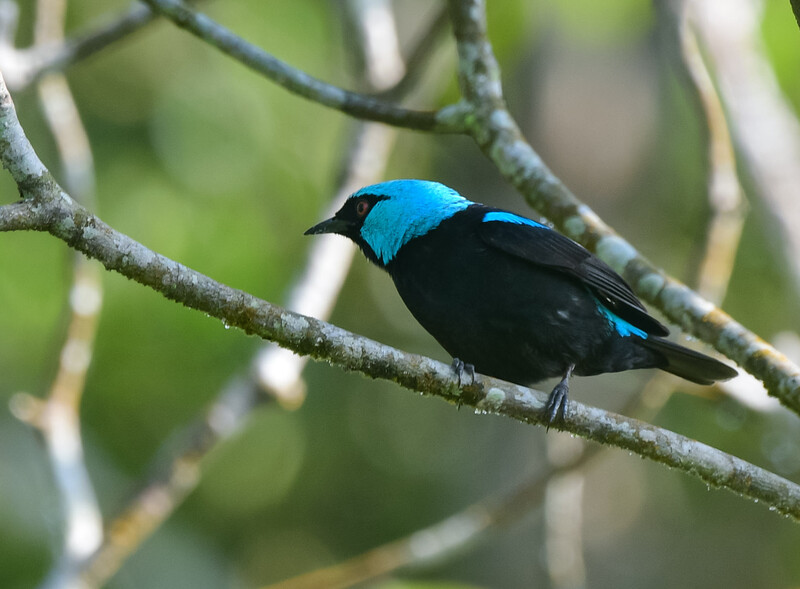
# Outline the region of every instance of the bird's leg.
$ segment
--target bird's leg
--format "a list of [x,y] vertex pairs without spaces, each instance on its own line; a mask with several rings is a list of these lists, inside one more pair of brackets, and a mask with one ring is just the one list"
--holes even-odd
[[[460,388],[466,385],[471,385],[475,383],[475,370],[473,365],[462,361],[458,358],[453,358],[451,365],[451,367],[455,374]],[[465,382],[464,377],[465,373],[469,378],[469,382]]]
[[562,379],[554,388],[549,395],[545,408],[545,414],[547,431],[556,420],[563,420],[567,411],[568,403],[569,379],[575,368],[575,364],[570,364],[567,369]]

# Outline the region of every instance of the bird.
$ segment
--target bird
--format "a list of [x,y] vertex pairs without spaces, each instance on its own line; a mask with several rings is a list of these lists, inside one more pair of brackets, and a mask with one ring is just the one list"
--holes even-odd
[[450,187],[437,182],[415,179],[397,179],[367,186],[351,194],[334,216],[306,230],[305,235],[332,233],[351,239],[370,261],[388,273],[408,310],[453,358],[453,367],[459,378],[476,372],[528,387],[550,377],[560,377],[545,403],[543,419],[548,427],[563,420],[568,410],[569,378],[655,367],[703,386],[738,375],[736,370],[720,361],[667,340],[669,330],[649,313],[625,280],[607,264],[575,242],[545,224],[503,209],[470,201]]

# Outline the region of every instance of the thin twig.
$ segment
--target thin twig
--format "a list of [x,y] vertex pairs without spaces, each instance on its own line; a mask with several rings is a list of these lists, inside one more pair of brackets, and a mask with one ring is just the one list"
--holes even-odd
[[[304,272],[292,289],[287,302],[287,308],[302,314],[325,319],[329,317],[348,272],[355,250],[352,243],[333,236],[316,241],[311,246]],[[360,187],[376,182],[382,176],[396,132],[389,128],[372,124],[358,128],[345,175],[335,197],[328,208],[328,216],[332,216],[348,196]],[[258,353],[254,363],[255,378],[261,388],[277,398],[285,406],[295,408],[301,404],[304,397],[301,374],[309,359],[273,344],[265,347]]]
[[[749,210],[749,206],[739,179],[733,142],[728,126],[725,111],[698,43],[690,14],[693,0],[683,0],[666,6],[668,17],[677,23],[676,31],[680,39],[682,59],[699,100],[708,130],[708,153],[709,169],[708,194],[711,213],[703,258],[697,272],[697,290],[700,295],[719,305],[725,296],[733,269],[745,220]],[[751,408],[759,410],[776,409],[779,403],[773,398],[764,396],[761,384],[749,374],[743,374],[734,380],[717,384],[720,389]]]
[[439,113],[404,109],[371,96],[349,91],[324,82],[288,65],[260,48],[245,41],[208,17],[192,9],[179,0],[144,0],[154,10],[168,18],[181,27],[295,94],[350,115],[366,120],[380,122],[404,128],[449,133],[456,133],[462,130],[458,120],[443,116]]
[[[546,569],[552,589],[584,587],[586,583],[586,567],[584,558],[583,537],[584,492],[586,476],[582,467],[586,463],[579,458],[586,453],[586,443],[582,440],[566,436],[546,436],[547,459],[550,466],[551,475],[547,478],[542,500],[544,543]],[[562,467],[565,463],[575,465],[571,468]]]
[[487,540],[497,528],[518,524],[522,515],[541,505],[550,482],[555,477],[572,473],[586,467],[605,447],[591,444],[582,451],[558,462],[550,464],[508,493],[488,498],[473,504],[429,526],[415,531],[407,536],[385,544],[337,564],[293,577],[261,588],[264,589],[313,589],[319,587],[330,589],[343,589],[361,583],[375,580],[398,571],[409,572],[443,562]]
[[82,587],[89,589],[103,586],[140,547],[174,512],[196,487],[200,480],[200,463],[210,450],[237,431],[251,413],[254,407],[264,400],[253,387],[252,382],[242,379],[233,379],[202,418],[181,432],[170,449],[173,453],[165,463],[158,463],[154,473],[119,514],[110,521],[105,539],[96,551],[82,563],[81,569],[76,572]]
[[[355,49],[365,65],[363,72],[364,84],[379,90],[396,82],[406,70],[399,49],[394,18],[389,3],[384,0],[361,0],[349,2],[348,14],[353,17],[350,24],[354,29]],[[311,246],[304,272],[293,287],[288,298],[287,307],[296,312],[324,319],[329,317],[350,268],[355,249],[352,243],[331,235],[315,241]],[[382,177],[396,138],[396,130],[382,125],[360,123],[356,130],[346,159],[338,189],[323,218],[334,215],[349,195],[365,185],[375,183]],[[304,397],[301,374],[308,360],[272,343],[263,347],[256,356],[254,365],[256,382],[268,394],[276,396],[282,404],[293,408],[300,405]],[[380,36],[374,35],[369,26],[376,20],[383,23]]]

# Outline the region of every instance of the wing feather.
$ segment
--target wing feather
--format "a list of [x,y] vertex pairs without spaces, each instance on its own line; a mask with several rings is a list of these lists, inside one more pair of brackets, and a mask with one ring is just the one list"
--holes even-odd
[[668,329],[648,314],[645,308],[622,277],[609,266],[579,244],[545,226],[515,215],[505,213],[496,220],[478,222],[478,235],[488,245],[533,264],[562,272],[580,280],[596,295],[600,303],[624,320],[652,335],[664,336],[668,334]]

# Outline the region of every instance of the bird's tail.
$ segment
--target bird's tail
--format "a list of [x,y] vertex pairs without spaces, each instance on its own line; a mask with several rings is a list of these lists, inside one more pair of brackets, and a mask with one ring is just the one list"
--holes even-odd
[[709,385],[716,381],[730,379],[738,374],[735,369],[713,358],[658,337],[651,336],[639,342],[642,346],[656,353],[664,358],[665,364],[659,367],[668,372],[690,381],[703,385]]

